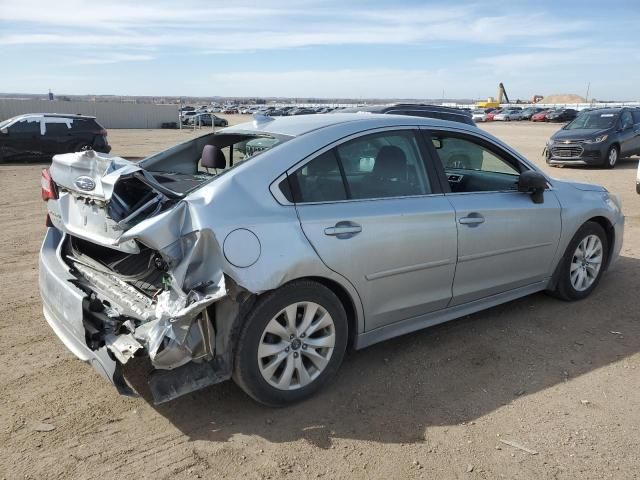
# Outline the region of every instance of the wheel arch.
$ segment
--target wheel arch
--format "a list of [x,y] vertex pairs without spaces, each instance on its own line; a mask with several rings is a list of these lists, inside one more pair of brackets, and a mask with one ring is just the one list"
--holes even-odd
[[347,316],[348,330],[348,339],[347,348],[353,347],[358,331],[358,313],[355,302],[351,295],[344,286],[334,280],[325,277],[312,276],[301,278],[303,279],[319,283],[329,289],[337,296],[344,308]]
[[[607,258],[604,267],[604,271],[608,268],[615,244],[615,230],[610,220],[603,216],[595,216],[585,220],[585,221],[580,224],[573,234],[571,238],[584,225],[589,222],[593,222],[596,223],[602,227],[607,237]],[[547,289],[549,291],[555,289],[557,285],[564,256],[564,252],[556,265]]]
[[607,238],[607,257],[606,262],[604,266],[605,270],[608,268],[615,244],[615,231],[612,223],[606,217],[602,216],[597,216],[589,219],[584,223],[591,221],[598,224],[602,227],[606,234]]

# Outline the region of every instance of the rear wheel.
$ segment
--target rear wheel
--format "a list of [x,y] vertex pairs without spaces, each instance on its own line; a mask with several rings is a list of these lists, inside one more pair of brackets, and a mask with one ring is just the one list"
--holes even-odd
[[598,223],[590,221],[582,225],[569,244],[559,267],[557,284],[553,294],[565,300],[577,300],[585,298],[593,291],[599,282],[606,264],[608,251],[608,243],[605,231]]
[[346,314],[343,306],[335,294],[323,285],[310,281],[303,280],[293,282],[261,297],[247,317],[239,337],[236,350],[233,379],[244,391],[257,401],[270,406],[281,406],[301,400],[310,396],[333,378],[342,362],[347,345],[348,331]]
[[616,145],[612,145],[607,152],[605,159],[605,167],[611,169],[613,169],[616,165],[619,155],[619,150],[617,146]]

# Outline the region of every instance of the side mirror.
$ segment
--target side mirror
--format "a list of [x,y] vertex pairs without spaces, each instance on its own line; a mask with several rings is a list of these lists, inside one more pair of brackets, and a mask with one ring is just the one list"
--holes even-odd
[[520,174],[518,182],[518,191],[523,192],[530,193],[533,202],[539,204],[544,202],[544,197],[543,195],[544,191],[547,187],[547,180],[540,172],[529,170]]
[[5,127],[3,128],[1,128],[0,131],[1,133],[6,135],[7,134],[9,133],[7,128]]

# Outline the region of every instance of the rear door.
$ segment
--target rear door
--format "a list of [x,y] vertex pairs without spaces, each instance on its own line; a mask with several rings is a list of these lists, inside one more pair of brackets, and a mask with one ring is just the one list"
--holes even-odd
[[72,141],[71,119],[59,117],[45,117],[45,132],[42,138],[43,148],[48,153],[52,155],[63,153],[67,153],[71,151],[70,145]]
[[424,164],[424,141],[411,129],[393,129],[352,137],[321,152],[309,161],[288,172],[303,232],[326,265],[349,280],[356,288],[364,304],[366,329],[370,330],[446,307],[450,301],[457,247],[455,216],[451,205],[441,192],[432,165]]
[[430,131],[433,154],[450,189],[446,196],[454,208],[458,232],[458,253],[451,305],[457,305],[484,298],[513,289],[530,285],[548,278],[552,274],[553,262],[561,232],[560,205],[554,193],[548,190],[544,192],[544,202],[539,204],[533,202],[530,194],[517,191],[517,182],[520,173],[528,168],[498,146],[476,135],[434,130]]

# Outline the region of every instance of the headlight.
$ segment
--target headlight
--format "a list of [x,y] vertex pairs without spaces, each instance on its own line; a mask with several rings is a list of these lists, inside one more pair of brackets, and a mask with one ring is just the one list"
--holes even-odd
[[604,141],[608,138],[608,135],[605,134],[597,137],[594,139],[590,139],[583,141],[586,143],[591,144],[600,143]]
[[611,209],[615,211],[620,212],[622,211],[622,203],[620,197],[615,194],[608,192],[604,195],[604,199],[607,204]]

